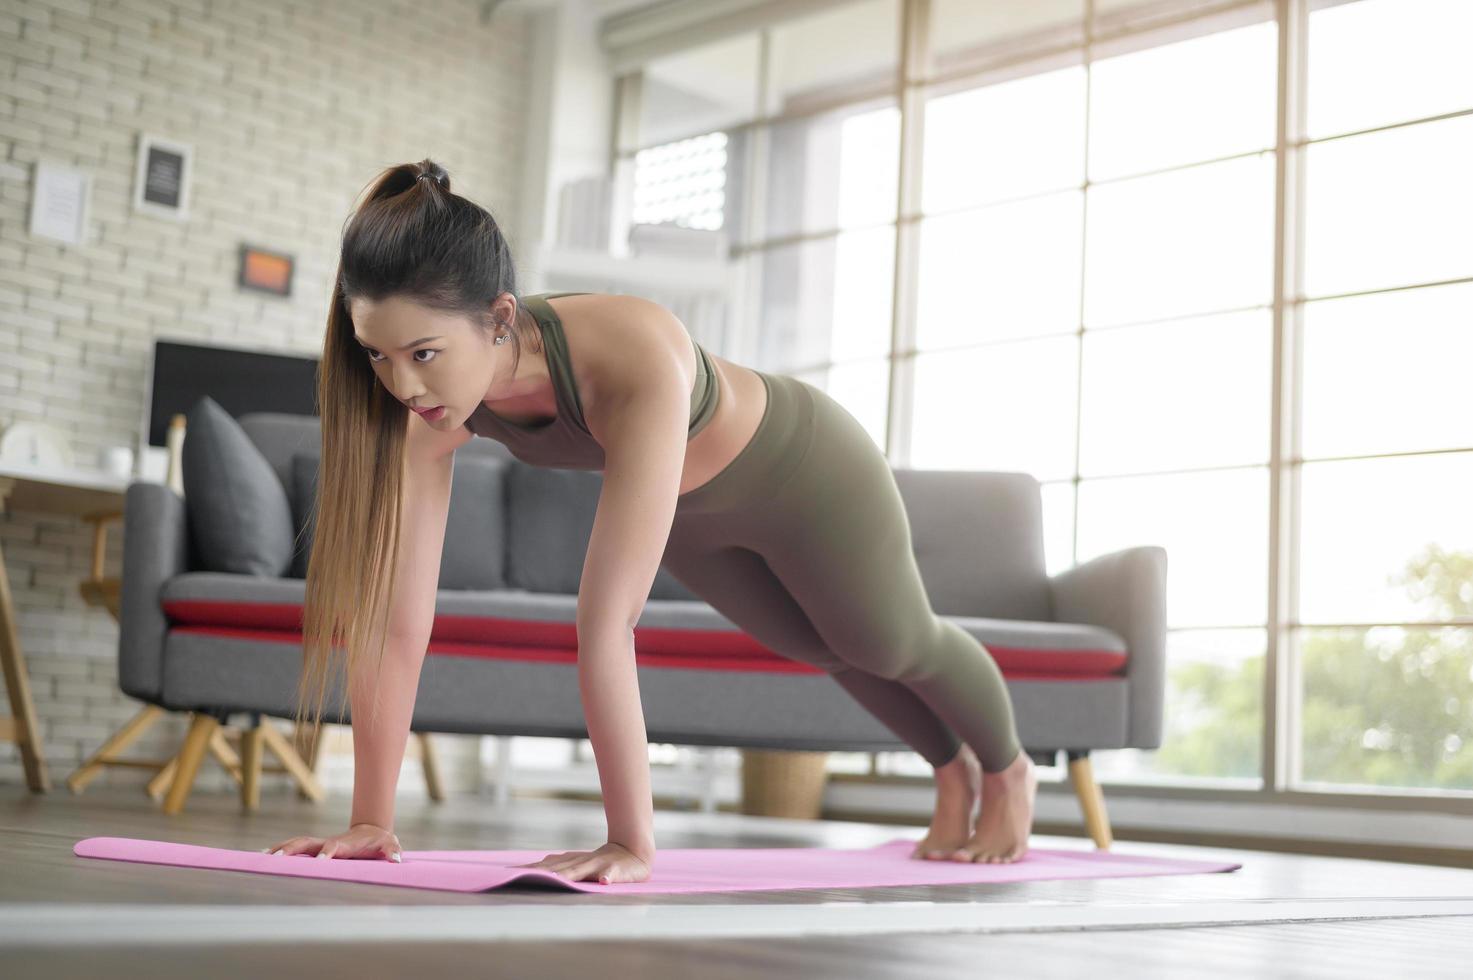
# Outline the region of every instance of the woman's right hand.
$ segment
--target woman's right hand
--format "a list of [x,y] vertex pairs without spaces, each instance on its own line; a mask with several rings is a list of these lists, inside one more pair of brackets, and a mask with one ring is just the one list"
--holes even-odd
[[294,837],[263,850],[272,854],[295,855],[299,854],[314,855],[319,858],[361,858],[376,859],[383,858],[402,863],[402,848],[397,837],[392,831],[367,823],[353,824],[348,831],[335,836],[323,838],[306,836]]

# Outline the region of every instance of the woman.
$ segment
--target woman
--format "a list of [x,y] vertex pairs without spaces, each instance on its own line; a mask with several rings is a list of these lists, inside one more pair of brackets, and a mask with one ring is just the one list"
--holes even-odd
[[[454,449],[477,435],[492,436],[529,464],[603,470],[603,482],[578,596],[579,684],[603,792],[609,841],[597,850],[557,853],[533,864],[577,881],[634,882],[649,879],[656,854],[645,729],[634,666],[632,631],[660,566],[758,641],[782,655],[820,667],[937,770],[936,814],[911,857],[1010,863],[1025,854],[1037,783],[1033,765],[1018,743],[1008,693],[994,660],[972,636],[932,612],[913,556],[907,515],[887,461],[859,423],[825,393],[793,378],[756,371],[707,354],[663,306],[632,296],[570,293],[518,296],[508,246],[490,213],[452,191],[444,168],[427,160],[385,170],[345,230],[318,380],[323,445],[316,530],[306,585],[304,661],[298,718],[314,683],[319,723],[331,650],[342,645],[353,707],[355,786],[350,830],[332,838],[294,837],[271,850],[341,857],[400,855],[392,827],[393,797],[434,608]],[[376,671],[359,668],[365,650],[375,651]]]

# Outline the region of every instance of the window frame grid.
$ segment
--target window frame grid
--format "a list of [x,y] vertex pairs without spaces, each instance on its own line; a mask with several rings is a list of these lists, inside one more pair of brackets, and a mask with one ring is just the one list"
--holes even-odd
[[[765,114],[771,28],[762,28],[756,117],[723,130],[751,130],[743,194],[746,225],[730,250],[745,272],[737,307],[758,310],[762,254],[774,248],[836,237],[860,228],[807,230],[771,239],[763,238],[763,212],[770,125],[889,99],[901,111],[896,219],[865,227],[895,227],[896,243],[890,368],[891,392],[886,413],[886,453],[901,466],[909,456],[916,350],[914,345],[919,225],[925,218],[999,206],[1001,201],[922,214],[919,207],[925,105],[937,93],[963,90],[1044,60],[1081,56],[1085,72],[1085,172],[1081,218],[1087,228],[1091,187],[1271,152],[1275,155],[1273,288],[1271,304],[1273,342],[1268,534],[1268,622],[1216,628],[1266,631],[1260,774],[1257,787],[1244,787],[1240,778],[1180,777],[1180,782],[1102,779],[1116,794],[1143,799],[1301,804],[1375,810],[1473,815],[1473,791],[1402,787],[1365,791],[1338,785],[1305,783],[1300,777],[1299,713],[1302,705],[1296,641],[1302,629],[1345,627],[1473,627],[1473,620],[1393,623],[1301,623],[1298,616],[1300,476],[1304,463],[1469,452],[1473,446],[1305,459],[1301,453],[1304,308],[1308,302],[1471,282],[1472,276],[1308,297],[1303,292],[1305,159],[1310,145],[1473,114],[1470,108],[1309,139],[1306,134],[1309,11],[1349,0],[1270,0],[1277,29],[1275,141],[1273,147],[1093,181],[1088,176],[1090,70],[1096,45],[1263,6],[1263,0],[1205,0],[1192,10],[1136,25],[1121,22],[1107,32],[1093,33],[1095,0],[1085,0],[1083,41],[928,74],[931,0],[899,0],[901,42],[891,91],[874,88],[788,114]],[[1074,475],[1067,480],[1072,490],[1072,561],[1078,562],[1079,461],[1081,421],[1076,415]],[[1084,333],[1084,283],[1074,334],[1081,346]],[[1076,414],[1083,382],[1082,346],[1076,376]],[[828,369],[836,362],[790,367],[795,373]],[[973,350],[1013,340],[951,346],[947,350]],[[1211,470],[1202,467],[1152,472],[1152,476]],[[646,147],[637,145],[612,153],[621,160]],[[1142,326],[1143,321],[1092,328],[1098,331]],[[735,356],[747,356],[756,345],[750,335]],[[1069,792],[1044,782],[1039,792]],[[914,777],[882,776],[887,781]]]

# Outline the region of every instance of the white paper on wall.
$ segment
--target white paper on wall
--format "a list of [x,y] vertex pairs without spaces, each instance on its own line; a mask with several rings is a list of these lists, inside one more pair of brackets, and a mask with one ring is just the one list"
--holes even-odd
[[90,192],[90,175],[83,171],[47,161],[38,161],[35,168],[29,230],[32,236],[48,238],[68,244],[81,244],[85,238],[88,203]]

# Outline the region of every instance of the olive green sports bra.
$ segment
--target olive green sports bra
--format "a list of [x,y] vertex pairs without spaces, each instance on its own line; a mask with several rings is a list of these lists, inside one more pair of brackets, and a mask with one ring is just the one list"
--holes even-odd
[[[560,319],[546,300],[562,296],[587,294],[576,292],[552,292],[522,296],[522,302],[540,324],[558,410],[553,420],[524,424],[501,418],[480,403],[464,424],[474,435],[492,438],[503,443],[516,458],[532,465],[558,468],[603,470],[604,452],[587,427]],[[692,338],[696,356],[696,377],[692,392],[688,440],[700,432],[713,416],[719,400],[719,381],[708,353]]]

